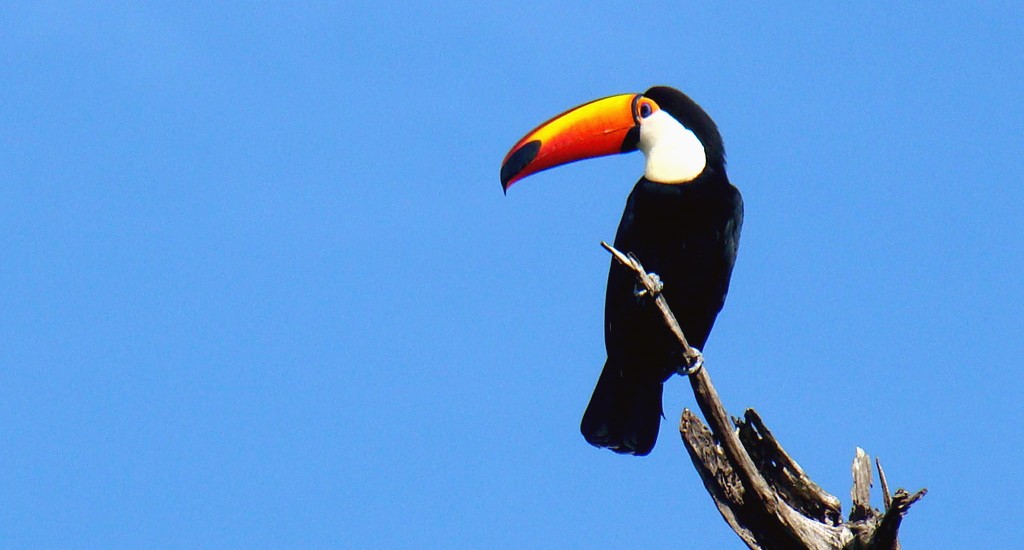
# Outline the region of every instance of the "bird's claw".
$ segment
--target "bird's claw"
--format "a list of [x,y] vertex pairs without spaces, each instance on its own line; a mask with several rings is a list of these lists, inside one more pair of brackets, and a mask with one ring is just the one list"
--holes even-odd
[[677,369],[677,373],[684,376],[689,376],[697,373],[703,368],[704,360],[701,351],[695,348],[691,348],[695,356],[689,361],[689,364],[681,364]]
[[660,294],[664,286],[664,284],[656,273],[651,272],[646,275],[651,282],[651,286],[653,287],[653,292],[649,292],[646,287],[637,287],[634,291],[635,296],[639,298],[647,296],[655,297]]

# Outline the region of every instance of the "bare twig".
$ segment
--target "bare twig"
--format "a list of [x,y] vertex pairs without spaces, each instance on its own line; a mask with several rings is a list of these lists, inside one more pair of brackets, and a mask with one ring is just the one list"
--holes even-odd
[[879,478],[883,501],[884,508],[887,510],[891,508],[892,499],[887,480],[879,458],[876,455],[875,463]]

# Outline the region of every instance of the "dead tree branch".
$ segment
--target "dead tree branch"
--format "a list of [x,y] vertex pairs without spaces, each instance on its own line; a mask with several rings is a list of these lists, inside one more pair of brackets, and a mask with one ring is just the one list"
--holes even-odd
[[910,507],[927,492],[923,489],[912,495],[902,489],[889,496],[887,478],[876,459],[885,509],[882,513],[870,506],[871,466],[866,453],[857,447],[853,468],[852,510],[847,521],[843,522],[839,500],[816,485],[786,452],[753,409],[747,409],[743,419],[730,419],[711,381],[699,350],[690,347],[675,317],[661,293],[662,285],[657,276],[646,272],[638,259],[602,242],[623,267],[633,272],[644,294],[653,298],[666,324],[677,337],[687,364],[680,372],[688,376],[698,404],[708,426],[688,409],[683,411],[680,426],[681,435],[691,459],[712,499],[725,520],[749,548],[756,550],[789,549],[898,550],[898,527]]

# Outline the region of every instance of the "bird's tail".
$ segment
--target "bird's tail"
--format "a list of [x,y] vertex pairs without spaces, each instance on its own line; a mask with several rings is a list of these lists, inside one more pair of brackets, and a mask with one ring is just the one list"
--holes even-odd
[[663,385],[659,380],[642,378],[628,374],[626,369],[609,359],[603,369],[581,423],[581,431],[586,440],[593,445],[608,448],[618,453],[638,455],[646,455],[650,453],[657,439],[662,413],[662,395]]

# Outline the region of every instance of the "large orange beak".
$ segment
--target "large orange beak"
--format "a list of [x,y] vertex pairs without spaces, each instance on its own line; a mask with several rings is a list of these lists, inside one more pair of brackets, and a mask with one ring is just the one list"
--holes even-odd
[[653,101],[638,94],[623,94],[600,99],[572,109],[545,122],[522,138],[510,151],[503,161],[500,174],[502,186],[505,191],[514,183],[527,176],[556,166],[584,159],[632,151],[637,147],[641,107],[645,115],[659,108]]

